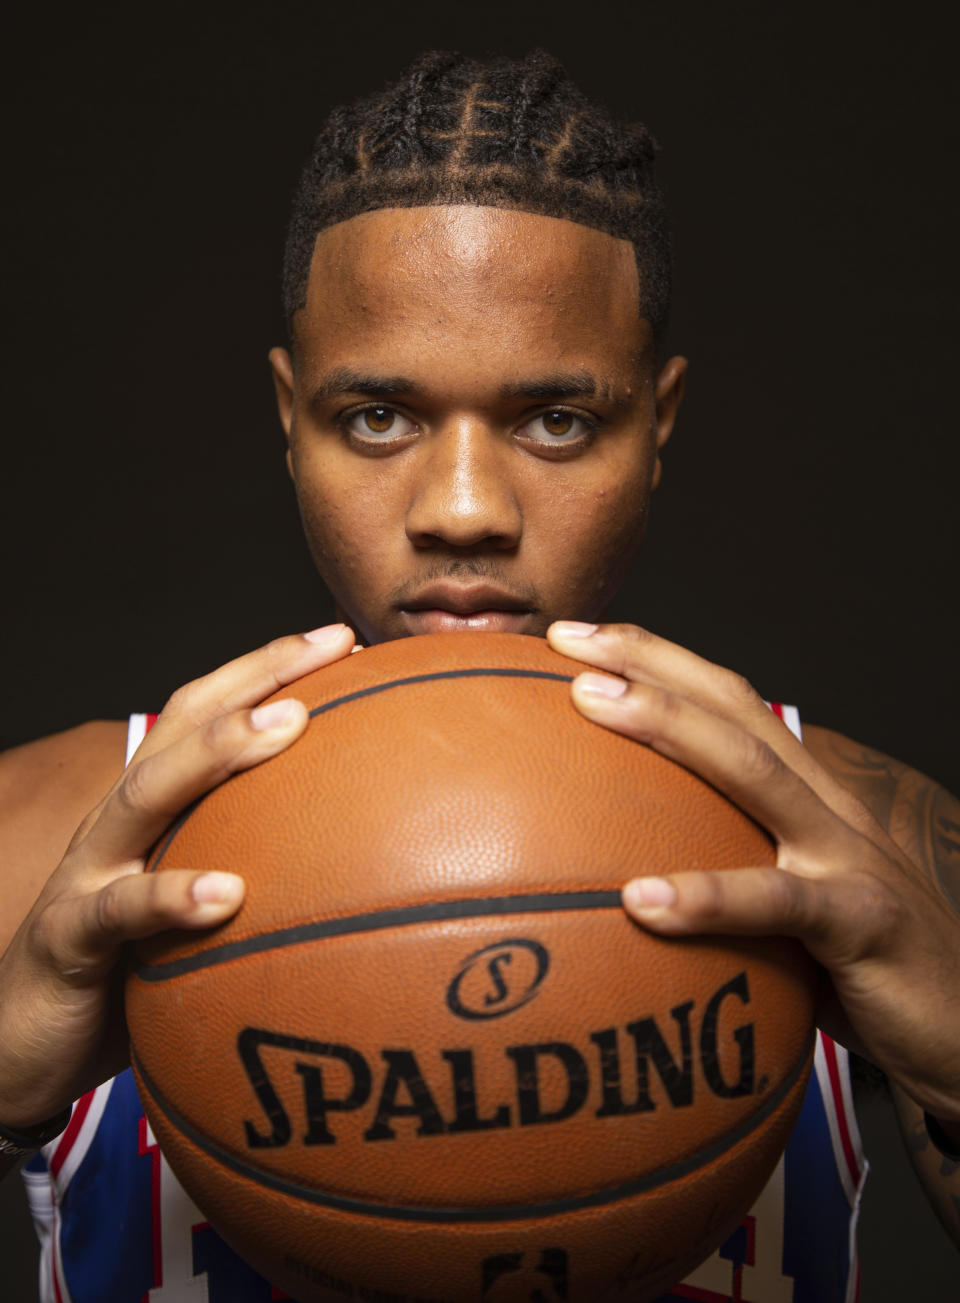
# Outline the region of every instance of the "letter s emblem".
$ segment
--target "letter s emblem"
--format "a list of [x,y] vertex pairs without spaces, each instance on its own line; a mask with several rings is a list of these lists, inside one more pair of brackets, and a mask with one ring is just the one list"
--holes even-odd
[[523,938],[513,938],[491,944],[473,953],[463,960],[448,987],[446,997],[447,1007],[458,1017],[470,1020],[487,1019],[502,1016],[524,1005],[535,995],[546,975],[549,967],[549,955],[545,947],[537,941]]

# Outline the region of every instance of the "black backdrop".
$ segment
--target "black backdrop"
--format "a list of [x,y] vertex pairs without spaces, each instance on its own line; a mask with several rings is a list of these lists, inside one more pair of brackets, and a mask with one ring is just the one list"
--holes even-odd
[[957,146],[953,31],[936,8],[915,3],[887,19],[861,6],[593,3],[568,11],[540,4],[486,4],[477,18],[461,7],[359,3],[202,6],[167,2],[134,30],[127,6],[42,8],[10,46],[5,267],[9,298],[3,507],[6,688],[2,738],[7,744],[87,718],[160,705],[173,686],[276,633],[316,623],[325,604],[299,536],[264,355],[282,333],[276,286],[288,198],[317,124],[332,102],[381,84],[425,44],[518,53],[540,42],[562,57],[585,87],[657,133],[676,226],[677,284],[673,345],[692,359],[688,400],[669,452],[644,557],[619,610],[749,675],[766,694],[800,703],[805,716],[893,752],[960,789],[953,565],[957,536],[954,389],[956,235],[949,193]]
[[279,256],[289,195],[317,124],[333,102],[380,85],[427,45],[518,54],[539,43],[559,55],[586,89],[626,116],[645,118],[663,145],[662,171],[675,215],[677,273],[673,345],[693,360],[687,402],[668,454],[644,556],[618,611],[747,674],[765,694],[798,702],[804,715],[897,754],[958,790],[956,637],[957,449],[954,428],[956,234],[951,191],[957,151],[953,7],[742,3],[440,4],[280,3],[41,6],[7,24],[4,243],[8,320],[3,477],[4,744],[95,718],[159,707],[173,686],[278,633],[318,624],[329,610],[300,539],[264,355],[280,337]]

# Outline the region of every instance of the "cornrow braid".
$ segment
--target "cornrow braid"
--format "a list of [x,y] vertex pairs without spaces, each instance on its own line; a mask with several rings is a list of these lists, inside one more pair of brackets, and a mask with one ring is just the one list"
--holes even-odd
[[421,55],[398,81],[380,92],[334,110],[321,131],[299,182],[287,235],[283,275],[283,304],[288,323],[305,303],[310,265],[318,233],[331,225],[377,209],[453,204],[486,205],[566,218],[633,243],[640,281],[640,314],[650,321],[659,344],[667,323],[671,280],[670,241],[665,206],[653,172],[657,144],[642,124],[621,124],[583,95],[557,60],[539,49],[520,61],[499,57],[483,62],[454,53],[433,51]]

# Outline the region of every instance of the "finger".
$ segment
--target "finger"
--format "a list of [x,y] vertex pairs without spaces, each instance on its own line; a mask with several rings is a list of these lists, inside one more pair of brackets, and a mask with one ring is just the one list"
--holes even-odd
[[633,681],[666,687],[728,718],[742,719],[745,713],[756,716],[765,725],[777,720],[761,697],[743,677],[714,664],[683,647],[638,626],[627,624],[588,625],[570,621],[557,621],[547,630],[547,638],[557,651]]
[[776,837],[786,853],[803,842],[805,856],[819,854],[827,865],[846,853],[854,833],[766,740],[665,689],[587,673],[573,680],[572,693],[575,706],[591,720],[640,741],[704,778]]
[[[692,702],[765,740],[822,800],[827,807],[878,846],[887,847],[889,840],[858,798],[834,778],[793,734],[745,679],[639,627],[627,624],[596,625],[570,621],[557,621],[546,631],[551,644],[564,654],[621,676],[621,680],[663,688]],[[592,679],[592,691],[614,699],[622,692],[610,678]],[[596,720],[616,729],[614,719]]]
[[551,626],[546,635],[555,649],[566,655],[635,682],[664,687],[730,721],[750,729],[776,747],[812,785],[823,784],[824,771],[746,679],[644,629],[626,623],[595,626],[562,620]]
[[244,897],[244,880],[233,873],[172,870],[159,874],[128,873],[114,878],[98,891],[71,898],[66,896],[46,907],[35,924],[35,938],[65,981],[84,984],[102,979],[115,962],[117,949],[125,942],[140,939],[171,928],[200,929],[220,924],[236,912]]
[[233,773],[248,769],[285,749],[302,734],[308,723],[307,707],[295,699],[284,699],[250,710],[235,711],[218,717],[156,753],[130,765],[108,797],[95,824],[89,830],[82,846],[83,858],[91,864],[115,866],[143,857],[178,814]]
[[[355,648],[353,631],[339,622],[303,634],[280,638],[229,663],[208,675],[185,685],[174,693],[130,761],[141,762],[193,728],[237,707],[251,706],[295,680],[342,657]],[[82,844],[98,821],[112,794],[108,793],[81,823],[70,843],[71,850]]]
[[[184,685],[173,694],[132,758],[141,761],[190,729],[232,709],[253,705],[297,679],[342,657],[355,649],[353,631],[338,622],[298,635],[280,638],[219,668],[208,675]],[[103,810],[109,792],[80,825],[71,843],[71,847],[82,841]]]
[[354,633],[347,626],[337,623],[303,634],[279,638],[178,689],[170,698],[137,754],[143,756],[156,752],[172,740],[222,714],[254,705],[303,676],[347,655],[354,644]]
[[860,873],[855,879],[816,879],[769,866],[720,871],[677,873],[667,878],[641,877],[626,883],[621,897],[628,914],[646,928],[661,935],[678,936],[706,934],[791,936],[801,941],[814,958],[831,969],[853,963],[879,951],[895,923],[895,908],[889,908],[890,895],[878,881]]

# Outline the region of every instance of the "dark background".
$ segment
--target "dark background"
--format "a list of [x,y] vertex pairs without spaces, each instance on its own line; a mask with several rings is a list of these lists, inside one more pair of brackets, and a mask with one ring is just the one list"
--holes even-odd
[[[0,741],[8,745],[85,720],[159,707],[174,686],[277,634],[321,623],[329,611],[300,538],[265,361],[282,334],[278,297],[280,251],[289,197],[317,126],[334,102],[377,87],[429,45],[518,54],[542,44],[561,57],[584,88],[624,116],[644,118],[662,143],[662,173],[675,216],[677,274],[672,346],[692,358],[688,399],[668,454],[644,556],[618,611],[747,674],[764,694],[799,703],[803,715],[893,753],[960,791],[955,580],[958,451],[954,431],[957,116],[954,7],[920,2],[886,11],[864,5],[673,3],[508,4],[387,6],[360,0],[339,4],[41,6],[7,24],[4,243],[8,323],[2,476],[4,701]],[[876,1188],[867,1198],[863,1303],[955,1289],[960,1263],[916,1196],[898,1152],[880,1142]],[[865,1102],[872,1133],[890,1124],[882,1095]],[[20,1233],[0,1231],[5,1256]]]

